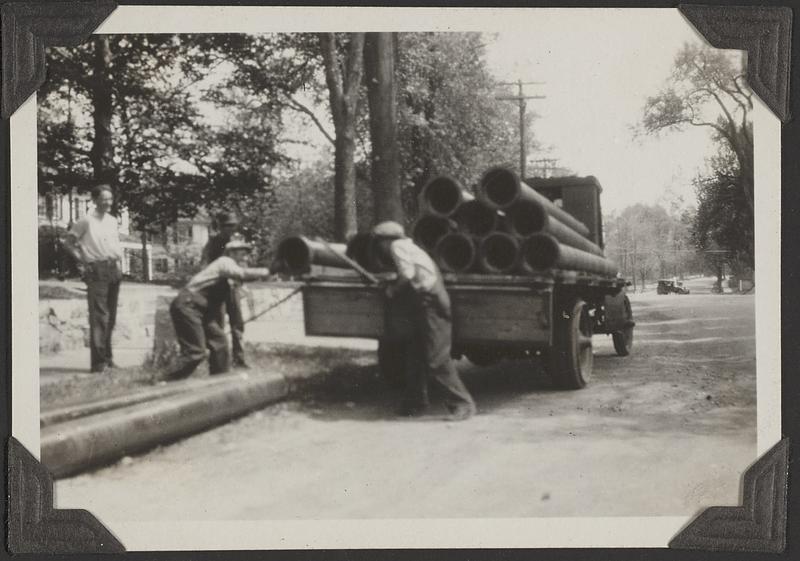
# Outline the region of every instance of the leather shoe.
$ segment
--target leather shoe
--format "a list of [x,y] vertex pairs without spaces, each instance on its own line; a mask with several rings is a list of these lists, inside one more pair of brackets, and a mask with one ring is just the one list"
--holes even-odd
[[447,416],[446,421],[461,421],[466,420],[470,418],[476,413],[476,409],[474,405],[470,404],[468,405],[459,405],[451,409],[450,415]]

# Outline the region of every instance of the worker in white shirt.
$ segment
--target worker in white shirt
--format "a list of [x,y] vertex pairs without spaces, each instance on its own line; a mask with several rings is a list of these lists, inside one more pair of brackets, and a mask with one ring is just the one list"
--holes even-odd
[[87,291],[90,332],[90,360],[92,372],[106,372],[114,366],[111,340],[116,318],[121,276],[120,264],[123,254],[119,239],[117,218],[110,214],[113,202],[113,194],[109,184],[100,184],[93,188],[92,193],[95,208],[77,221],[67,235],[65,247],[76,260],[81,275],[87,286]]
[[400,411],[400,415],[411,416],[422,414],[429,406],[428,391],[428,378],[433,379],[444,392],[445,403],[450,413],[449,420],[463,420],[472,416],[476,409],[472,397],[460,378],[451,357],[452,335],[451,304],[440,271],[428,254],[405,235],[404,228],[396,222],[388,221],[375,225],[373,235],[377,238],[379,250],[394,263],[397,273],[397,280],[386,287],[386,295],[391,298],[403,290],[411,290],[415,326],[409,351],[410,357],[407,375],[406,392]]
[[231,288],[229,280],[241,281],[265,279],[271,275],[268,268],[248,268],[247,264],[252,246],[244,240],[240,234],[234,234],[225,246],[225,254],[211,262],[192,278],[171,303],[170,312],[181,351],[177,363],[164,378],[174,380],[189,377],[205,357],[207,348],[209,352],[209,373],[213,375],[228,372],[230,365],[228,343],[222,323],[223,319],[219,313],[221,306],[229,299]]

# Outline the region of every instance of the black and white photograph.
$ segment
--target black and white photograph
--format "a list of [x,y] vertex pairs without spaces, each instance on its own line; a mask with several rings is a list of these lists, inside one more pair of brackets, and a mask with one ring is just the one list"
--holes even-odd
[[47,81],[11,119],[12,161],[12,201],[14,287],[13,433],[54,478],[54,508],[88,510],[127,550],[366,548],[664,547],[705,508],[741,505],[743,473],[781,439],[780,238],[780,121],[750,87],[747,51],[714,48],[677,9],[242,8],[119,6],[88,40],[74,46],[46,47]]

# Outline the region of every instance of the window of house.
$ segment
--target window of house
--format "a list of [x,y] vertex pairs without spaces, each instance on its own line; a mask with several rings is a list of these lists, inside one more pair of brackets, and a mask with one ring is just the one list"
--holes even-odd
[[192,224],[189,222],[180,222],[175,225],[174,230],[174,243],[178,244],[183,243],[187,243],[192,241]]
[[153,264],[154,272],[159,273],[169,273],[169,262],[168,258],[162,257],[157,258],[153,259]]

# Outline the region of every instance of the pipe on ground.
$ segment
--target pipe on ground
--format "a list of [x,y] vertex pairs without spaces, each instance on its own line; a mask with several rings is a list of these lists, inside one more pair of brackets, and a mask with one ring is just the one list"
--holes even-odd
[[433,178],[425,184],[420,193],[420,206],[422,211],[428,214],[439,217],[446,218],[452,216],[462,204],[474,200],[474,196],[470,193],[456,180],[450,176],[442,175]]
[[430,215],[423,215],[414,223],[411,229],[412,238],[429,252],[433,252],[438,241],[445,235],[455,229],[455,223],[447,218],[443,218]]
[[479,193],[484,202],[495,209],[504,210],[511,208],[517,202],[523,200],[539,203],[549,215],[557,219],[583,236],[587,237],[591,234],[584,224],[562,209],[557,206],[544,196],[522,181],[513,170],[505,167],[492,167],[484,173],[479,184]]
[[464,273],[470,271],[475,265],[477,253],[475,241],[472,236],[462,232],[452,232],[442,237],[435,246],[434,254],[437,262],[443,271],[458,273]]
[[478,267],[484,272],[492,274],[509,274],[519,266],[520,248],[519,240],[510,234],[503,232],[494,232],[481,239],[477,253],[477,259]]
[[564,224],[556,218],[548,214],[540,204],[532,201],[520,200],[513,205],[506,213],[506,227],[509,232],[516,236],[524,238],[536,233],[546,233],[552,235],[561,243],[602,257],[604,253],[600,247],[590,240]]
[[278,245],[277,258],[288,272],[295,274],[305,273],[309,271],[312,264],[331,267],[344,268],[350,268],[349,264],[341,257],[346,253],[346,244],[328,244],[330,248],[321,242],[310,240],[301,236],[292,236],[283,239]]
[[618,270],[615,264],[608,259],[559,243],[557,239],[548,234],[538,233],[527,237],[523,241],[520,252],[520,269],[529,273],[537,273],[553,268],[599,274],[611,277],[616,275]]

